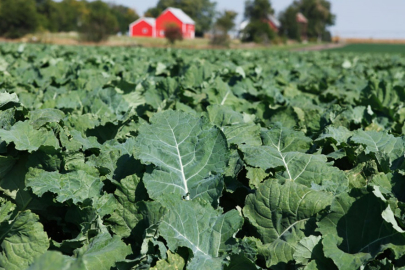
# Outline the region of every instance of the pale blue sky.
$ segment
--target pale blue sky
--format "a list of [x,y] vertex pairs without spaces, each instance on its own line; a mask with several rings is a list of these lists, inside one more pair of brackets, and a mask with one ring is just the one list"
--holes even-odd
[[[333,35],[339,35],[343,37],[380,38],[400,38],[405,39],[405,0],[331,0],[332,6],[332,10],[337,16],[336,25],[330,28]],[[150,7],[154,7],[159,0],[110,0],[106,2],[114,2],[118,4],[122,4],[134,8],[141,16]],[[239,23],[242,19],[245,0],[216,0],[217,4],[217,10],[221,10],[228,9],[233,10],[239,13],[237,20]],[[293,0],[270,0],[277,14],[288,6]]]

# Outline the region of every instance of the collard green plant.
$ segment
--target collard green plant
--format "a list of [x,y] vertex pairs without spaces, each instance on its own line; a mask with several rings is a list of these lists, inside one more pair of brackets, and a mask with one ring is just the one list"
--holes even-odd
[[404,76],[405,59],[401,56],[312,53],[307,54],[260,51],[194,51],[165,49],[80,47],[4,44],[0,49],[0,269],[115,269],[275,269],[292,270],[403,269],[405,265],[405,143]]

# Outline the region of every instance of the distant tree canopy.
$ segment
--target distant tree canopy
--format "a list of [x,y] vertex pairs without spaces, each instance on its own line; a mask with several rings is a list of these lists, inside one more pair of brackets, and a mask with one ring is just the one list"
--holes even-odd
[[35,31],[39,24],[39,19],[38,15],[36,11],[36,2],[33,0],[0,0],[0,35],[10,38],[18,38],[23,36],[31,32]]
[[246,27],[243,32],[243,41],[253,41],[259,43],[263,42],[267,43],[267,42],[275,37],[275,33],[270,27],[267,21],[269,14],[274,14],[274,10],[269,0],[247,0],[245,3],[245,9],[244,16],[246,20],[249,20],[249,23]]
[[221,13],[218,13],[218,17],[215,22],[214,24],[213,31],[213,35],[211,39],[211,44],[216,45],[224,46],[228,46],[229,45],[229,41],[228,32],[234,28],[235,27],[235,23],[234,21],[237,15],[237,13],[233,11],[229,10],[226,10]]
[[105,40],[112,34],[116,33],[118,30],[118,23],[115,15],[111,11],[109,6],[104,2],[100,0],[95,1],[87,3],[89,11],[84,18],[83,23],[79,29],[82,38],[87,41],[98,42]]
[[[27,34],[46,31],[53,32],[62,32],[79,31],[83,39],[95,41],[105,40],[109,35],[119,33],[127,33],[130,23],[140,18],[134,9],[108,2],[113,0],[0,0],[0,35],[9,38],[20,38]],[[294,0],[294,2],[283,11],[279,18],[282,24],[278,33],[290,39],[300,40],[301,37],[307,37],[311,40],[330,40],[331,36],[327,28],[335,23],[335,16],[331,11],[331,0]],[[215,0],[159,0],[156,6],[149,9],[145,12],[145,16],[158,17],[167,7],[173,7],[181,9],[195,21],[195,36],[203,36],[205,32],[212,31],[214,37],[219,37],[218,41],[223,44],[229,41],[227,33],[235,26],[236,13],[232,11],[227,11],[219,13],[215,10],[216,6]],[[244,18],[249,21],[242,33],[242,41],[267,42],[277,37],[277,33],[269,26],[268,15],[275,13],[270,0],[245,0]],[[307,24],[297,23],[297,13],[302,13],[308,20]]]
[[301,12],[308,20],[307,31],[307,35],[309,39],[325,40],[329,41],[330,37],[330,33],[327,29],[328,26],[334,25],[335,19],[335,15],[331,11],[331,3],[326,0],[300,0],[298,1],[294,1],[280,16],[280,20],[282,24],[281,32],[289,38],[294,39],[299,39],[299,26],[296,20],[296,13]]
[[245,1],[245,7],[244,16],[246,19],[253,20],[263,20],[267,19],[269,13],[270,14],[274,14],[274,9],[273,9],[269,0],[249,0]]
[[226,34],[235,27],[235,23],[234,21],[237,15],[237,13],[233,11],[229,10],[225,10],[222,14],[221,12],[215,23],[215,27],[218,28],[226,33]]
[[139,18],[138,14],[133,9],[120,5],[112,4],[108,4],[102,1],[68,0],[57,1],[51,0],[0,0],[0,35],[10,38],[18,38],[30,33],[37,31],[64,32],[76,31],[92,33],[92,41],[103,40],[109,35],[120,32],[125,34],[128,30],[129,24]]
[[61,5],[51,0],[36,0],[36,8],[38,15],[39,26],[41,30],[48,30],[52,32],[56,32],[59,31],[60,27],[60,19],[62,15],[63,17],[63,13],[61,9]]
[[204,32],[208,31],[211,29],[213,21],[215,15],[215,11],[216,3],[209,0],[159,0],[156,7],[152,7],[145,12],[145,16],[157,18],[167,7],[173,7],[181,9],[194,20],[196,24],[195,27],[196,36],[203,36]]
[[118,23],[119,32],[124,33],[128,32],[129,26],[130,24],[139,18],[139,16],[136,12],[136,11],[132,9],[125,6],[121,5],[110,4],[110,8],[113,15],[115,16]]
[[71,0],[62,0],[59,4],[58,2],[59,7],[62,12],[59,15],[59,27],[58,31],[66,32],[73,31],[77,31],[83,22],[83,18],[88,12],[88,7],[85,1]]

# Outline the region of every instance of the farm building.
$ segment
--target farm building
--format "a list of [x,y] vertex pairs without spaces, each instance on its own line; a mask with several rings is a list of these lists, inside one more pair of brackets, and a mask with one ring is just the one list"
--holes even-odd
[[306,17],[301,13],[300,12],[296,14],[296,20],[298,24],[299,34],[302,41],[307,40],[307,29],[308,21]]
[[[278,32],[281,25],[280,21],[273,15],[269,14],[267,17],[267,21],[269,25],[272,30],[277,33]],[[242,22],[239,27],[239,31],[243,31],[250,22],[249,20],[246,20]]]
[[129,29],[129,35],[132,36],[136,36],[155,37],[156,35],[156,20],[155,18],[143,17],[145,18],[141,18],[130,24]]
[[177,25],[182,31],[184,39],[185,38],[193,39],[195,36],[195,22],[186,14],[180,9],[170,7],[163,11],[161,15],[157,19],[151,18],[141,18],[134,22],[130,24],[129,29],[129,35],[133,37],[136,36],[152,37],[156,37],[163,38],[165,29],[168,25]]

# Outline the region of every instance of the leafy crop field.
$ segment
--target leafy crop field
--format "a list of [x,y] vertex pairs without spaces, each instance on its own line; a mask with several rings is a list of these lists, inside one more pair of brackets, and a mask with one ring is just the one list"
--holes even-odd
[[1,44],[0,52],[0,269],[14,270],[29,269],[105,270],[152,269],[303,269],[308,270],[405,269],[405,124],[405,58],[398,55],[349,55],[323,52],[299,53],[259,51],[203,51],[135,48],[69,47],[35,45]]

